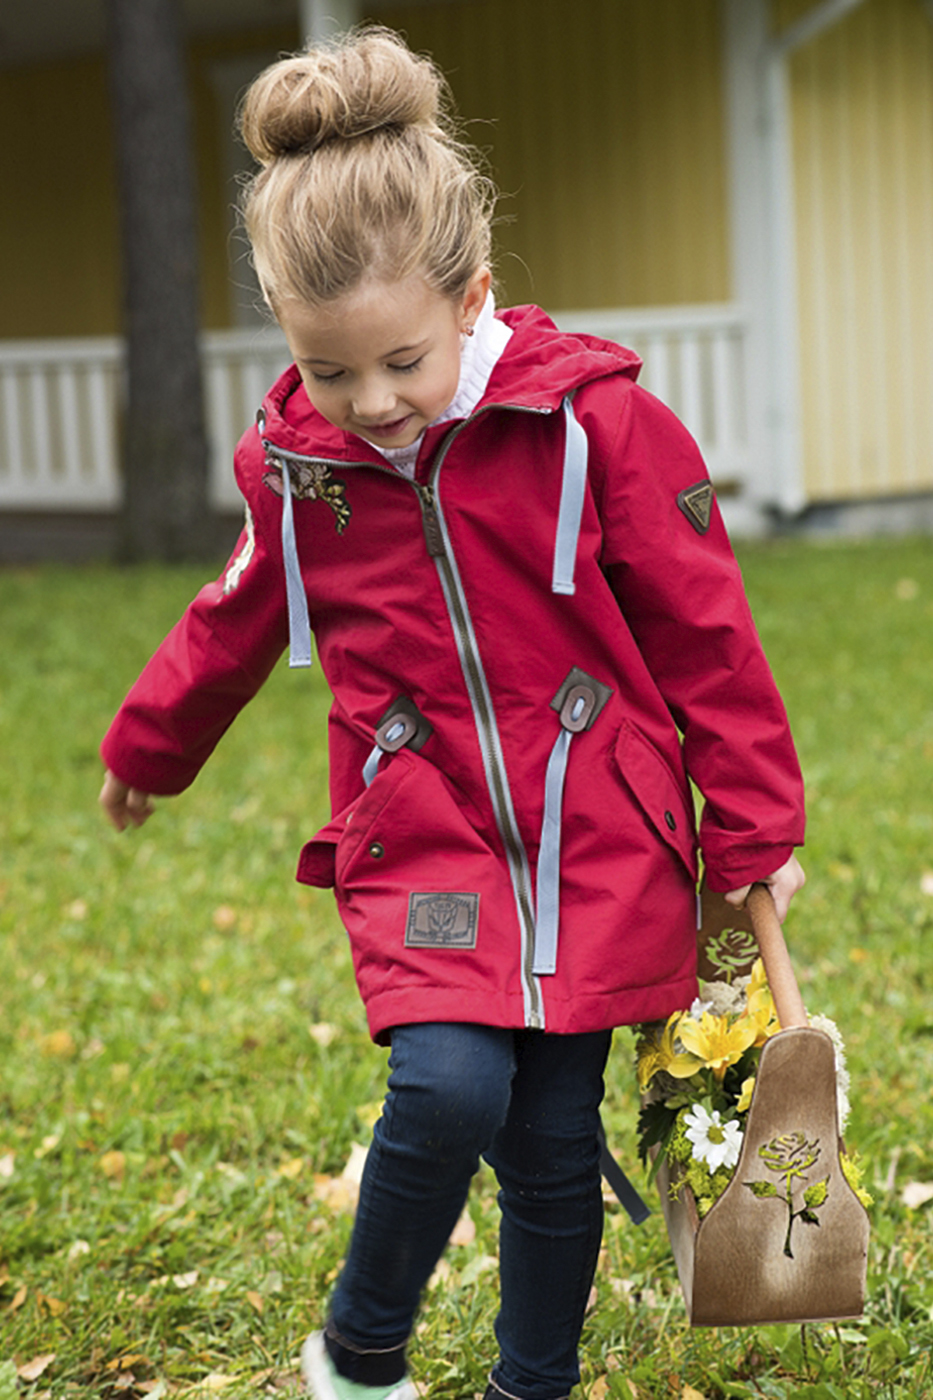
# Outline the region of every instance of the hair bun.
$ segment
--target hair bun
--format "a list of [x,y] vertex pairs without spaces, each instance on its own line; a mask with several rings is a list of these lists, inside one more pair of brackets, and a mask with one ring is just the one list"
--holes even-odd
[[307,153],[332,140],[349,140],[384,129],[420,126],[439,132],[438,122],[443,107],[444,81],[429,59],[414,55],[395,34],[386,29],[372,28],[358,32],[336,45],[314,45],[305,52],[272,65],[254,82],[245,99],[240,121],[243,137],[252,155],[264,165],[282,156]]

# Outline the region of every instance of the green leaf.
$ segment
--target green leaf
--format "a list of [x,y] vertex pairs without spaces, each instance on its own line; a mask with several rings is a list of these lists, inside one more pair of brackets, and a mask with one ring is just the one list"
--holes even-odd
[[647,1164],[649,1149],[653,1146],[663,1147],[669,1138],[675,1124],[678,1110],[668,1108],[664,1102],[657,1101],[645,1104],[639,1112],[638,1121],[639,1157],[643,1164]]
[[777,1188],[773,1183],[765,1181],[743,1182],[753,1193],[757,1197],[762,1199],[775,1197],[779,1194]]

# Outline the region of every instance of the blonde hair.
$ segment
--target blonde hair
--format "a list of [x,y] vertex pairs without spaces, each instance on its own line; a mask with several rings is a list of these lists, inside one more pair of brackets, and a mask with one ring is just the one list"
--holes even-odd
[[490,260],[490,229],[495,193],[474,152],[458,140],[451,121],[446,82],[430,59],[414,55],[397,35],[384,28],[370,27],[279,61],[261,73],[248,90],[239,115],[243,139],[261,167],[245,188],[241,208],[263,294],[273,308],[286,297],[317,305],[353,290],[368,275],[392,281],[420,274],[435,290],[454,299],[461,296],[474,272]]

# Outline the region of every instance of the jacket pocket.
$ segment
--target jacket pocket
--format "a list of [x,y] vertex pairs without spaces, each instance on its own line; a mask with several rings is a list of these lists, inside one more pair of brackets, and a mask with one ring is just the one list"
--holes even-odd
[[432,763],[403,749],[390,758],[359,798],[336,816],[305,845],[300,855],[297,878],[303,883],[336,888],[338,898],[370,891],[385,895],[391,889],[408,892],[417,889],[488,889],[500,879],[496,857],[480,833],[472,827],[454,790]]
[[676,852],[694,879],[698,874],[695,820],[686,779],[679,780],[664,757],[638,729],[627,720],[623,720],[615,745],[615,758],[621,777],[651,825],[667,846]]
[[338,851],[342,870],[360,846],[370,828],[405,776],[405,761],[396,758],[384,769],[356,800],[337,814],[303,846],[299,858],[297,876],[298,882],[331,889],[337,882]]

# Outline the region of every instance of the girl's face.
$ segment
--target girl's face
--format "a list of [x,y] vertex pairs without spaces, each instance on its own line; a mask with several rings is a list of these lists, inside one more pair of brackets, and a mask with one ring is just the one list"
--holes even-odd
[[490,269],[482,267],[473,276],[462,298],[453,300],[433,290],[420,275],[397,282],[367,280],[346,295],[316,308],[291,298],[277,306],[277,316],[312,405],[334,426],[352,432],[378,447],[399,448],[412,444],[425,428],[450,405],[459,384],[461,334],[476,321],[490,287]]

